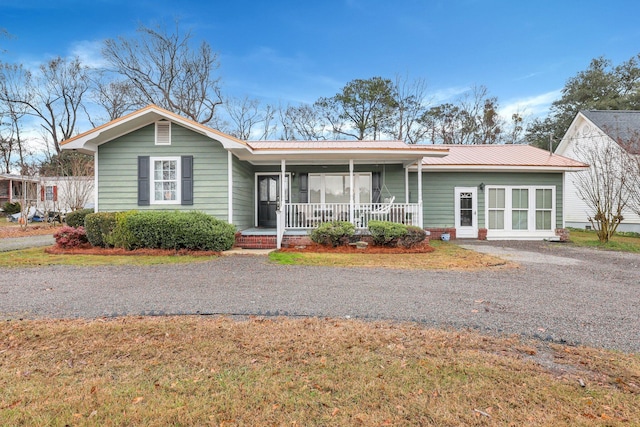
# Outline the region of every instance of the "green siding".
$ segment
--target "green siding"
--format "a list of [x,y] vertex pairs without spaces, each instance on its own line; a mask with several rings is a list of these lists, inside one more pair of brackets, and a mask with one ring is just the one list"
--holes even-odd
[[255,198],[254,191],[255,187],[254,178],[255,174],[252,165],[247,162],[241,161],[234,156],[232,165],[233,171],[233,224],[240,230],[254,226]]
[[[502,173],[466,172],[423,172],[423,210],[425,227],[454,227],[454,187],[478,187],[481,182],[486,186],[490,185],[515,186],[521,185],[534,186],[556,186],[556,228],[562,228],[562,211],[563,177],[562,173],[520,173],[506,172]],[[485,228],[485,191],[478,189],[478,227]],[[417,173],[410,173],[410,196],[411,202],[417,202]]]
[[[98,202],[100,211],[121,211],[135,209],[199,210],[225,220],[228,218],[227,153],[221,144],[204,136],[172,123],[171,135],[172,139],[171,145],[156,145],[154,140],[155,128],[152,124],[122,136],[100,146],[98,150]],[[181,156],[183,155],[194,155],[194,204],[190,206],[172,205],[163,205],[137,206],[137,156]]]

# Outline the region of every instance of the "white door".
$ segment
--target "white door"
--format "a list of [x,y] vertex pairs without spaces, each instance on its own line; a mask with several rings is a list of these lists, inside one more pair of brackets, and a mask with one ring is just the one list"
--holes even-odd
[[477,187],[455,187],[455,218],[456,238],[478,238],[477,213]]

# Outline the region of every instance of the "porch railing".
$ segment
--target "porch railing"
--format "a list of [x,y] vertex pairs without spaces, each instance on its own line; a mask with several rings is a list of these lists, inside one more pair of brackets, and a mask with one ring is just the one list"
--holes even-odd
[[313,228],[323,223],[340,220],[352,222],[358,228],[367,228],[369,221],[374,220],[390,221],[410,225],[419,226],[420,206],[415,203],[377,203],[353,204],[353,212],[349,203],[288,203],[284,205],[285,229],[304,229]]

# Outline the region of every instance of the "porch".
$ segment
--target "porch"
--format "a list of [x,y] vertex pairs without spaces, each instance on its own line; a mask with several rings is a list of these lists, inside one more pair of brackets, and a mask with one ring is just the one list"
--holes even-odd
[[407,225],[420,226],[421,203],[393,203],[393,197],[390,201],[379,203],[360,203],[356,204],[346,203],[285,203],[280,212],[284,220],[283,226],[285,230],[291,230],[312,229],[326,222],[339,221],[351,222],[358,229],[367,229],[369,222],[373,220],[394,222]]

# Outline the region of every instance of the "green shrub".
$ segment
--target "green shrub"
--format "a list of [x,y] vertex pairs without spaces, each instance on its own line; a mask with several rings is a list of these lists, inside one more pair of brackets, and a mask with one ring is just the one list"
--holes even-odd
[[407,226],[403,224],[385,221],[371,220],[368,224],[368,229],[372,236],[373,242],[375,245],[384,246],[397,246],[399,240],[407,235]]
[[128,219],[130,216],[139,213],[135,210],[130,211],[120,212],[115,213],[115,218],[116,222],[115,227],[110,234],[106,235],[104,239],[107,246],[124,248],[130,250],[143,246],[134,236],[129,227]]
[[93,246],[103,247],[112,246],[107,243],[109,238],[116,226],[116,213],[112,212],[99,212],[97,213],[91,213],[85,217],[85,229],[88,241]]
[[316,243],[336,247],[342,244],[347,244],[355,233],[355,226],[351,223],[347,221],[334,221],[321,224],[311,232],[310,239]]
[[406,248],[410,248],[417,245],[422,243],[426,238],[426,234],[425,230],[419,227],[413,226],[407,226],[407,234],[399,239],[397,244]]
[[71,227],[78,228],[76,227],[84,226],[85,217],[89,214],[93,213],[95,211],[92,209],[81,209],[72,212],[66,215],[66,219],[65,220],[67,224]]
[[133,211],[117,216],[115,229],[112,234],[113,244],[129,249],[142,248],[181,250],[179,249],[218,251],[229,250],[235,242],[235,227],[228,223],[201,212],[141,211]]
[[20,202],[16,202],[12,203],[9,202],[5,202],[2,207],[4,214],[8,215],[12,215],[21,212],[21,206]]

